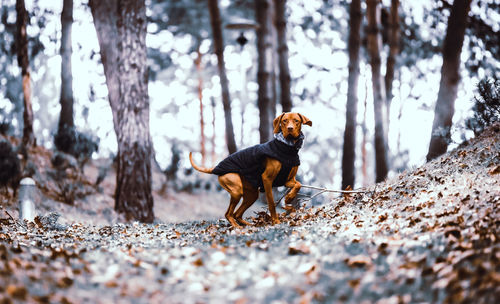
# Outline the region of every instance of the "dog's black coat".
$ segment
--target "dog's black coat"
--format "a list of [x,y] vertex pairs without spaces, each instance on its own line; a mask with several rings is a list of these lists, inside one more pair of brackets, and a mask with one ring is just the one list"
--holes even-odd
[[280,171],[273,182],[273,187],[283,186],[286,182],[292,167],[300,165],[300,161],[298,153],[303,141],[303,135],[296,144],[292,146],[285,143],[276,138],[265,143],[256,145],[239,151],[230,155],[230,156],[223,160],[213,169],[212,173],[220,176],[229,173],[237,173],[244,177],[246,180],[256,188],[263,187],[262,174],[265,169],[264,161],[266,157],[274,158],[281,162],[282,166]]

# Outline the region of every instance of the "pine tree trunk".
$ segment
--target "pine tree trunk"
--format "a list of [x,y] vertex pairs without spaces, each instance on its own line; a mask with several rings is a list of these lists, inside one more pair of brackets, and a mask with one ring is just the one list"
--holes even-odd
[[457,94],[460,77],[459,71],[460,65],[460,57],[463,44],[465,31],[468,20],[468,13],[470,9],[471,0],[454,0],[448,21],[448,25],[443,47],[443,63],[441,71],[441,78],[436,105],[430,143],[427,157],[427,161],[431,160],[443,154],[447,151],[448,144],[451,139],[451,129],[454,112],[454,105]]
[[222,98],[225,117],[226,137],[229,155],[236,152],[237,148],[235,140],[232,118],[230,97],[229,92],[229,86],[225,68],[224,53],[223,55],[224,48],[220,13],[218,5],[218,0],[210,0],[208,1],[214,44],[214,51],[218,60],[218,68],[222,93]]
[[387,61],[385,80],[386,104],[386,127],[387,125],[386,135],[388,132],[390,112],[390,108],[393,96],[392,92],[395,69],[396,62],[396,58],[398,54],[399,50],[399,35],[400,37],[399,28],[399,0],[391,0],[391,7],[389,21],[389,55]]
[[22,71],[22,78],[23,100],[24,107],[23,116],[23,122],[24,122],[22,143],[25,148],[36,146],[36,140],[33,131],[33,123],[34,119],[31,96],[31,83],[29,62],[28,49],[27,26],[28,18],[28,14],[26,10],[24,0],[16,0],[16,7],[17,17],[16,21],[17,29],[17,36],[16,40],[17,46],[17,55],[18,63]]
[[274,52],[272,30],[273,25],[272,18],[272,0],[255,0],[256,20],[259,26],[257,30],[258,71],[257,73],[258,93],[258,104],[260,121],[259,130],[261,143],[266,142],[272,138],[272,122],[274,118],[275,108],[275,102],[274,98],[275,96],[273,80],[275,79],[274,72],[274,67],[273,56]]
[[147,23],[145,1],[121,0],[102,1],[94,0],[90,4],[101,50],[101,57],[107,80],[110,102],[114,118],[118,144],[117,167],[117,180],[115,194],[115,209],[125,214],[127,218],[149,223],[154,221],[151,170],[152,148],[149,127],[149,99],[147,87],[148,79],[147,54],[145,39]]
[[60,101],[61,109],[58,127],[58,134],[66,128],[70,128],[74,127],[73,110],[73,92],[72,85],[73,81],[72,76],[72,66],[71,62],[72,52],[72,34],[73,12],[73,0],[63,0],[63,9],[61,15],[61,24],[62,28],[60,53],[61,57],[61,88]]
[[346,189],[349,185],[354,189],[355,177],[355,156],[356,134],[356,128],[357,104],[358,98],[357,94],[359,74],[359,53],[360,45],[361,9],[360,0],[352,0],[350,6],[349,27],[350,29],[348,41],[349,65],[348,87],[346,109],[346,120],[344,138],[342,165],[342,189]]
[[368,49],[372,74],[372,85],[374,104],[375,136],[376,179],[376,183],[382,181],[386,178],[388,171],[387,148],[387,140],[385,130],[386,114],[385,99],[385,88],[382,83],[381,68],[381,59],[380,55],[381,47],[381,39],[379,31],[380,21],[380,8],[378,4],[378,0],[367,0],[368,38]]
[[292,105],[290,88],[291,84],[291,79],[288,62],[288,49],[286,35],[286,0],[274,0],[275,4],[276,16],[276,22],[278,50],[279,77],[280,85],[280,98],[283,112],[290,112],[292,109]]

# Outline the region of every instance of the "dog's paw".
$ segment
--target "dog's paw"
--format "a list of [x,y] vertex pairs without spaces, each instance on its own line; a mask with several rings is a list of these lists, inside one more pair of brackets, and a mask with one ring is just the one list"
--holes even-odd
[[253,224],[243,219],[237,219],[237,222],[242,225],[245,226],[253,226]]
[[286,205],[282,207],[286,212],[287,215],[291,213],[296,212],[296,208],[294,206],[290,205]]

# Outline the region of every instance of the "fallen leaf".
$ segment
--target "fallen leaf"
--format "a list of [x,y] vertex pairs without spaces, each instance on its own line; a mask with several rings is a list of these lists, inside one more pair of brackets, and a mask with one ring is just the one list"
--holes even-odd
[[105,282],[105,286],[108,288],[114,288],[118,287],[118,283],[117,282],[113,280],[114,281],[110,281],[106,283]]
[[37,226],[42,229],[44,228],[44,226],[42,222],[41,221],[39,216],[35,216],[34,221]]
[[388,218],[388,214],[386,213],[383,214],[378,217],[378,219],[377,224],[382,222],[386,220]]
[[303,244],[293,245],[289,246],[288,254],[291,255],[305,254],[309,254],[310,252],[310,248],[306,245],[302,243]]
[[359,277],[358,279],[349,280],[348,282],[350,287],[354,289],[355,289],[359,286],[360,282],[360,281]]
[[8,295],[19,300],[25,300],[27,295],[27,291],[25,287],[23,286],[9,285],[6,290]]
[[491,175],[493,175],[500,174],[500,165],[498,165],[490,170],[489,171],[488,173]]
[[202,259],[200,258],[199,258],[193,262],[194,265],[198,267],[203,266],[203,264],[204,264]]
[[73,284],[74,280],[68,277],[62,277],[64,278],[60,278],[57,282],[57,286],[60,288],[67,288],[71,286]]
[[357,267],[359,268],[364,267],[368,267],[372,265],[372,261],[371,260],[368,256],[360,255],[356,255],[345,260],[345,261],[349,267]]

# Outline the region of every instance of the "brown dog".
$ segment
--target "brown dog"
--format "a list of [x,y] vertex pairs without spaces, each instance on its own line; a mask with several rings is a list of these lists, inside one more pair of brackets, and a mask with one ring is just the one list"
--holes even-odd
[[[280,223],[276,212],[272,188],[278,186],[285,186],[292,189],[285,197],[285,204],[289,204],[296,196],[302,185],[295,178],[300,163],[298,152],[302,145],[304,137],[301,131],[301,124],[312,126],[312,122],[303,115],[296,113],[284,113],[274,119],[273,124],[275,138],[269,142],[244,149],[233,154],[219,163],[216,167],[210,169],[198,166],[193,162],[192,153],[189,154],[191,165],[200,172],[219,175],[219,183],[230,195],[230,203],[225,216],[233,227],[242,227],[239,225],[252,225],[243,219],[244,212],[257,200],[259,188],[264,189],[273,225]],[[237,205],[243,196],[243,201],[239,208],[235,211]]]

